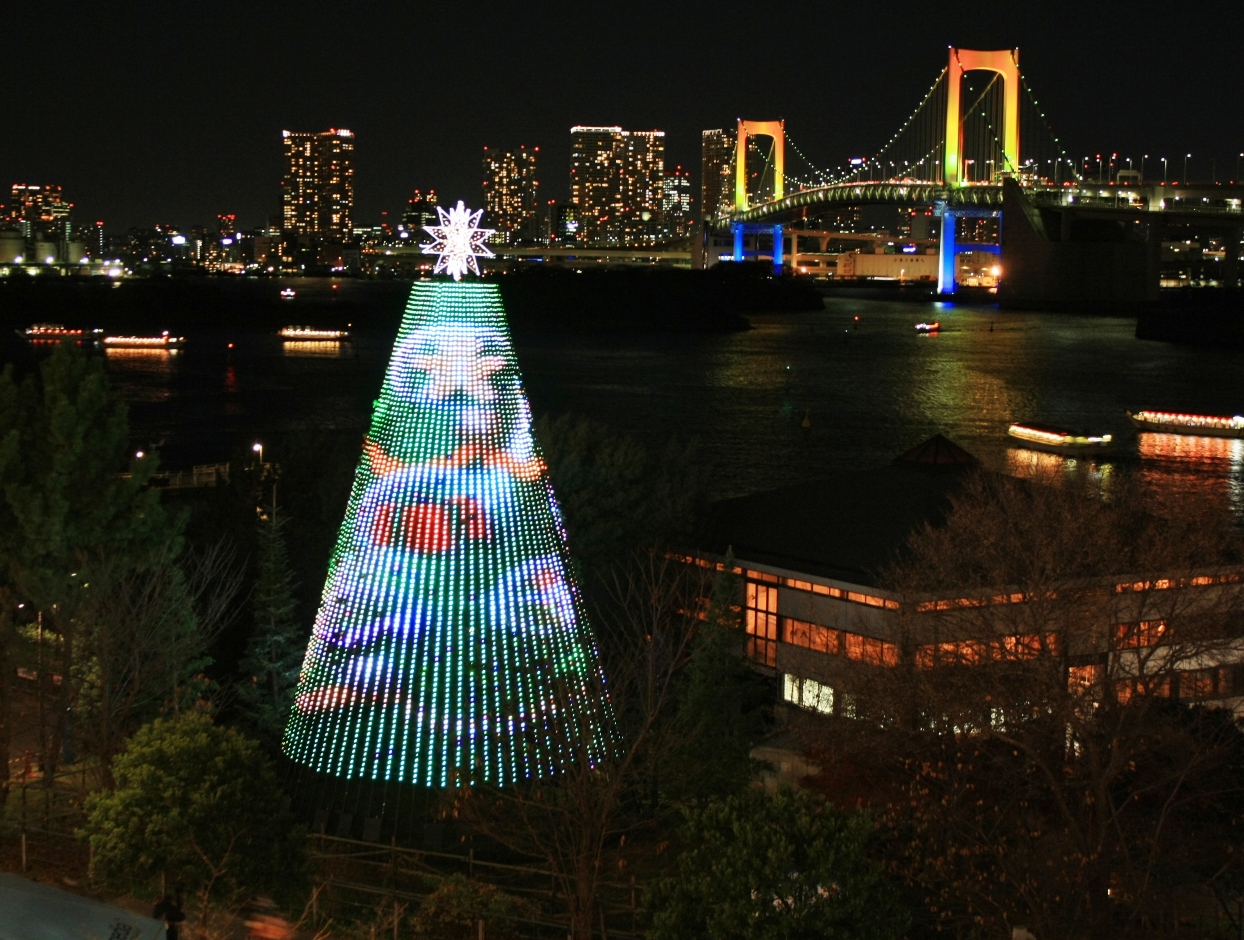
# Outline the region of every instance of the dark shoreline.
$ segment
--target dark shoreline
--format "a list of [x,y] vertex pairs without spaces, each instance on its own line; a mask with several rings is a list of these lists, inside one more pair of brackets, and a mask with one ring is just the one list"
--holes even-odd
[[[145,332],[243,328],[275,329],[293,322],[327,328],[397,329],[409,290],[410,281],[247,278],[199,276],[116,280],[97,278],[13,278],[0,280],[0,328],[20,329],[38,321],[76,327]],[[568,269],[530,269],[497,277],[513,329],[581,333],[610,332],[726,333],[749,329],[748,313],[764,311],[819,310],[824,306],[818,293],[808,282],[772,277],[750,266],[724,266],[707,272],[662,268],[576,272]],[[293,301],[283,301],[278,292],[287,285],[298,294]]]

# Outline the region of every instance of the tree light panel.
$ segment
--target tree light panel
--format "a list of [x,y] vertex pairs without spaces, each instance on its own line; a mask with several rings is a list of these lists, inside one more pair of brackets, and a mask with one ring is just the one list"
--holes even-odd
[[599,762],[612,752],[614,725],[597,651],[569,565],[564,527],[538,447],[496,284],[429,281],[414,284],[373,418],[329,571],[283,744],[288,757],[317,771],[344,778],[398,781],[437,788],[479,782],[503,784],[557,773],[573,761]]

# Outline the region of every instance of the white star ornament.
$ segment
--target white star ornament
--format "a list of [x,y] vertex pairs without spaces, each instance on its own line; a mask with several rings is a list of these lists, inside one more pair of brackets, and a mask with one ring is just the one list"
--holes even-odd
[[422,253],[439,255],[433,273],[447,272],[457,281],[468,271],[481,275],[475,257],[494,257],[494,253],[482,243],[497,230],[478,228],[484,210],[472,212],[466,208],[463,202],[459,201],[456,207],[447,211],[438,205],[437,210],[441,225],[424,227],[434,241],[420,245]]

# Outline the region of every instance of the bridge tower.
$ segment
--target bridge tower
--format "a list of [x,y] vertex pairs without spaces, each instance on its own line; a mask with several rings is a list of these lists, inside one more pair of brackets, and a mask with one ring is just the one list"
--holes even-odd
[[[970,71],[989,71],[997,73],[1003,79],[1003,121],[1002,136],[1004,173],[1019,172],[1019,84],[1018,49],[985,51],[959,49],[950,47],[947,77],[947,101],[943,181],[947,189],[967,185],[964,166],[961,88],[963,75]],[[980,210],[965,211],[952,209],[943,202],[937,208],[942,220],[939,250],[939,293],[949,294],[955,291],[956,236],[956,221],[961,214],[980,215]]]
[[[774,141],[774,200],[781,200],[784,195],[784,153],[785,145],[784,120],[756,121],[737,119],[735,167],[735,211],[749,209],[747,189],[747,146],[750,136],[768,136]],[[765,231],[772,230],[773,240],[773,263],[775,271],[781,271],[784,233],[782,225],[759,226]],[[739,223],[733,223],[734,249],[733,256],[735,261],[742,261],[745,227]],[[747,232],[758,228],[749,226]]]
[[1003,140],[1004,172],[1017,172],[1019,165],[1019,82],[1018,49],[986,51],[955,49],[949,49],[948,88],[944,165],[944,184],[949,187],[966,185],[963,170],[963,129],[961,107],[961,87],[963,74],[970,71],[991,71],[1001,76],[1003,81]]

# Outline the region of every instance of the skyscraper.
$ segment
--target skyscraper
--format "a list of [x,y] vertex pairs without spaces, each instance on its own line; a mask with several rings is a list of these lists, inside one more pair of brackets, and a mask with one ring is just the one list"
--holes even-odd
[[43,235],[55,241],[66,240],[70,235],[70,218],[73,205],[64,200],[62,186],[56,185],[12,184],[7,213],[9,221],[17,223],[27,238]]
[[662,203],[662,208],[664,231],[668,237],[677,238],[685,237],[689,232],[692,219],[692,204],[690,172],[677,165],[674,170],[665,176]]
[[437,220],[436,207],[437,203],[435,190],[430,189],[425,193],[416,189],[403,212],[401,218],[400,228],[414,236],[422,238],[424,234],[423,230],[424,226],[436,224]]
[[571,204],[577,208],[579,226],[575,236],[583,244],[617,244],[620,238],[619,213],[621,198],[621,151],[622,128],[615,126],[604,127],[576,126],[571,128],[571,161],[570,178]]
[[497,230],[490,240],[497,244],[512,244],[537,239],[538,214],[537,147],[529,149],[521,145],[517,151],[499,151],[485,147],[483,159],[483,190],[487,220]]
[[662,239],[662,215],[665,174],[665,132],[657,130],[652,131],[623,131],[623,159],[621,213],[622,225],[622,242],[627,245],[653,245]]
[[735,131],[731,129],[702,130],[701,196],[700,219],[709,220],[732,208],[734,203],[734,169]]
[[338,241],[345,241],[352,236],[354,198],[353,169],[354,135],[350,130],[333,128],[321,133],[282,132],[286,161],[286,170],[283,182],[283,226],[286,231]]
[[576,126],[571,128],[571,203],[578,209],[578,239],[585,244],[604,246],[652,244],[660,238],[665,148],[663,131],[626,131],[617,126],[601,127]]

